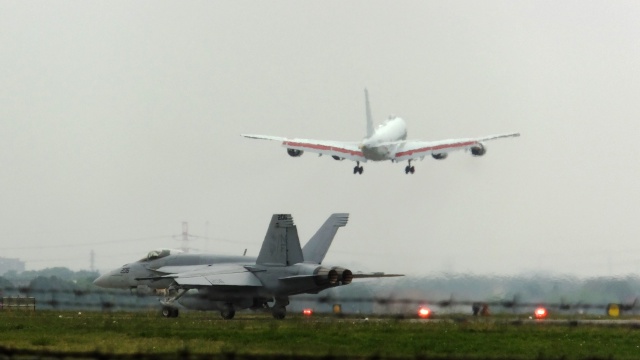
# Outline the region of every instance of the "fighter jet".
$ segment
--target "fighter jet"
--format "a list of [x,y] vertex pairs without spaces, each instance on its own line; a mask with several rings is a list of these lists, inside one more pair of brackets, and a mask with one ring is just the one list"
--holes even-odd
[[298,294],[316,294],[326,289],[349,284],[356,278],[368,278],[402,276],[377,272],[368,274],[355,273],[343,267],[321,265],[339,228],[347,224],[349,214],[337,213],[331,215],[305,246],[301,248],[296,227],[290,214],[276,214],[272,217],[258,257],[209,255],[184,253],[178,250],[161,249],[149,252],[147,256],[137,261],[125,265],[101,276],[94,281],[97,286],[108,288],[141,289],[165,289],[168,296],[161,301],[163,317],[176,317],[180,314],[177,303],[189,309],[219,311],[223,319],[233,319],[236,309],[268,309],[277,320],[286,317],[286,307],[289,303],[289,297]]

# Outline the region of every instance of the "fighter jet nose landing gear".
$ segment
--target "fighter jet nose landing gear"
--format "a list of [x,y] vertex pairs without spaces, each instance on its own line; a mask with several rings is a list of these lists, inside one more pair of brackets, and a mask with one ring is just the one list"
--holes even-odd
[[363,172],[363,167],[359,165],[359,161],[357,161],[357,165],[354,168],[353,173],[356,174],[362,174]]
[[414,166],[411,165],[411,160],[408,160],[408,164],[405,168],[405,174],[410,174],[408,173],[414,174],[415,170]]
[[175,318],[179,316],[179,309],[174,307],[168,306],[163,306],[161,312],[163,317],[170,318]]
[[186,294],[187,290],[185,289],[178,289],[172,284],[168,289],[170,296],[161,301],[162,307],[161,314],[165,317],[169,318],[173,318],[178,317],[179,313],[178,308],[174,305],[175,301],[181,297]]

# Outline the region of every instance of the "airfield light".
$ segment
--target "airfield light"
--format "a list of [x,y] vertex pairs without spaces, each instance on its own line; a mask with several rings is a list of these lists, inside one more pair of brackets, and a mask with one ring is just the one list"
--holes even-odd
[[421,318],[425,319],[429,317],[430,317],[431,313],[430,309],[426,307],[420,307],[418,311],[418,316]]
[[305,308],[303,311],[303,315],[309,317],[307,316],[311,316],[313,314],[313,310],[309,308]]
[[542,319],[546,318],[548,314],[546,309],[542,307],[539,307],[534,311],[534,315],[536,319]]

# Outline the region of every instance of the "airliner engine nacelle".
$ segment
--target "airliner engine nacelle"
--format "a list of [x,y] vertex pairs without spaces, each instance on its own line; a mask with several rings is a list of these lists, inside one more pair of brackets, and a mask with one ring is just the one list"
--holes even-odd
[[300,157],[304,152],[305,151],[289,148],[287,148],[287,152],[289,156],[294,157]]
[[344,158],[334,155],[332,155],[332,158],[335,160],[340,161],[344,160]]
[[473,156],[482,156],[486,153],[486,149],[484,145],[482,143],[478,143],[478,144],[470,148],[471,152]]
[[437,160],[443,160],[447,158],[448,154],[449,153],[432,153],[432,157]]
[[340,267],[332,267],[332,271],[333,269],[338,275],[338,282],[339,280],[342,285],[347,285],[351,283],[353,279],[353,275],[351,271],[347,269]]

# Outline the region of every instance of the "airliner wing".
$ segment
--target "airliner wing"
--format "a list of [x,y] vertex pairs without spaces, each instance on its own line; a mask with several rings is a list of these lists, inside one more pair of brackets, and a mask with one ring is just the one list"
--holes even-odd
[[366,162],[367,160],[359,148],[357,143],[353,143],[334,141],[303,139],[291,139],[280,137],[261,135],[242,134],[243,137],[255,139],[269,140],[281,142],[284,148],[314,153],[321,155],[327,155],[347,159],[354,161]]
[[478,146],[487,141],[510,137],[517,137],[521,135],[518,133],[511,133],[509,134],[504,134],[494,135],[478,138],[454,139],[435,141],[405,141],[399,144],[395,154],[394,161],[403,161],[417,159],[433,154],[444,154],[458,150],[468,150],[474,146]]

